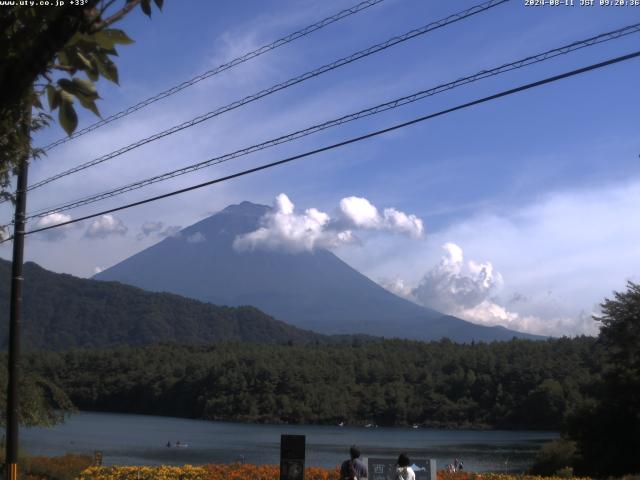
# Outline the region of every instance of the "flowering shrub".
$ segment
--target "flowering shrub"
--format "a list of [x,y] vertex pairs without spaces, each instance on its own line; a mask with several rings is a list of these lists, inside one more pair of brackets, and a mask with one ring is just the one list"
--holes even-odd
[[[437,472],[437,480],[544,480],[566,480],[566,478],[557,476],[547,477],[528,475],[517,475],[498,473],[475,473],[466,471],[453,473],[449,473],[443,470]],[[592,480],[588,478],[572,477],[572,480]]]
[[[262,465],[240,464],[218,465],[206,465],[209,475],[208,480],[279,480],[279,465]],[[307,467],[305,470],[305,480],[339,480],[339,470],[316,467]]]
[[208,480],[210,477],[205,467],[186,465],[181,467],[173,466],[160,466],[156,467],[144,466],[139,467],[135,466],[117,466],[91,467],[83,471],[77,478],[79,480]]
[[[241,464],[235,464],[211,464],[198,467],[187,465],[180,467],[163,466],[159,467],[90,467],[79,476],[77,480],[220,480],[279,480],[279,465],[263,465]],[[449,473],[440,470],[437,475],[437,480],[567,480],[560,477],[545,477],[526,475],[515,475],[492,473],[481,473],[465,472]],[[339,468],[331,468],[307,467],[305,471],[305,480],[339,480]],[[587,478],[573,477],[573,480],[592,480]],[[640,480],[639,478],[629,478],[624,480]]]
[[22,461],[18,468],[18,473],[24,473],[26,479],[44,479],[67,480],[72,480],[93,463],[92,458],[86,455],[66,454],[66,455],[55,457],[46,457],[42,456],[28,457]]
[[[120,467],[116,466],[104,467],[91,467],[82,472],[77,478],[81,480],[208,480],[279,480],[279,465],[263,465],[241,464],[235,464],[214,464],[196,467],[188,465],[177,467],[162,466],[158,467]],[[330,469],[315,467],[307,467],[305,471],[305,480],[338,480],[339,476],[338,469]]]

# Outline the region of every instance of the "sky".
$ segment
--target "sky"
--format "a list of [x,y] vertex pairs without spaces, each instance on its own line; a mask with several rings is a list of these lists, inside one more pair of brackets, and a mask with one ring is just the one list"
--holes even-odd
[[[292,163],[97,219],[27,237],[25,258],[53,271],[87,277],[232,204],[247,201],[275,206],[260,230],[237,240],[237,248],[284,248],[294,252],[328,247],[344,261],[394,293],[470,321],[547,335],[597,334],[599,304],[631,281],[640,282],[640,142],[637,113],[640,102],[640,60],[635,59],[440,117]],[[387,49],[28,193],[29,213],[201,161],[493,67],[640,21],[640,7],[570,6],[525,6],[524,1],[515,0]],[[471,7],[474,1],[385,0],[379,4],[186,89],[132,115],[58,147],[30,167],[30,184],[382,41]],[[137,10],[118,24],[136,43],[119,47],[120,86],[99,81],[99,108],[104,117],[354,4],[354,0],[170,2],[150,20]],[[91,205],[32,222],[30,228],[76,218],[311,150],[470,101],[526,83],[635,51],[640,34],[635,34],[439,94],[421,101]],[[35,144],[44,145],[65,135],[57,124],[35,137]],[[80,112],[80,128],[96,121],[90,112]],[[0,245],[0,257],[11,259],[11,243]],[[12,218],[7,204],[0,207],[3,224]]]

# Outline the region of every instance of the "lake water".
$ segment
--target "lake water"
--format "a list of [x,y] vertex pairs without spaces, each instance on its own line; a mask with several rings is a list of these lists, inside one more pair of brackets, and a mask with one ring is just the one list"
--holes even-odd
[[[415,458],[436,458],[438,469],[458,458],[463,459],[466,470],[520,472],[527,468],[536,452],[544,442],[557,437],[555,432],[515,431],[441,430],[421,428],[368,428],[362,427],[263,425],[245,424],[138,415],[82,412],[72,416],[63,424],[51,429],[35,428],[22,429],[20,433],[21,448],[34,455],[60,455],[68,452],[93,454],[96,450],[103,451],[103,464],[133,465],[227,463],[238,461],[257,464],[279,464],[280,434],[306,434],[306,466],[334,467],[344,460],[350,445],[359,444],[364,457],[396,457],[402,450]],[[185,448],[174,448],[176,441],[189,445]],[[166,443],[171,441],[172,447],[167,449]]]

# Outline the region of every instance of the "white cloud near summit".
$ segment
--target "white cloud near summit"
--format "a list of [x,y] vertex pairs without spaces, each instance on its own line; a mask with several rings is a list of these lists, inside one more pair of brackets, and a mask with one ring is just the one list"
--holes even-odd
[[414,215],[409,215],[392,208],[384,209],[382,214],[367,199],[358,197],[348,197],[341,200],[337,211],[333,218],[328,214],[317,209],[310,208],[299,214],[295,212],[295,207],[286,194],[282,193],[276,197],[272,210],[264,215],[261,227],[254,231],[237,237],[234,241],[234,248],[239,251],[253,250],[259,248],[297,253],[305,251],[312,251],[318,248],[333,248],[346,244],[359,243],[358,239],[354,232],[358,230],[377,230],[403,234],[418,239],[424,234],[423,222]]
[[314,208],[310,208],[299,214],[294,213],[294,205],[285,194],[281,193],[275,199],[273,210],[264,215],[262,219],[263,226],[256,230],[247,234],[238,236],[234,241],[234,248],[239,251],[252,250],[259,248],[271,250],[281,250],[293,253],[312,251],[317,248],[331,248],[343,243],[355,242],[355,238],[350,230],[335,231],[329,228],[330,220],[329,215]]

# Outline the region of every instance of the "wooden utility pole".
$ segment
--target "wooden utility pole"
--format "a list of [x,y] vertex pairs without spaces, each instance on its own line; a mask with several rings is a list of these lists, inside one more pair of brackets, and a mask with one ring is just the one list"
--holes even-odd
[[18,169],[15,204],[11,289],[8,357],[8,381],[7,396],[6,431],[5,480],[17,480],[19,416],[18,408],[19,402],[19,382],[20,338],[23,274],[24,240],[27,188],[28,164],[30,141],[29,129],[31,121],[30,108],[25,120],[26,150],[20,162]]

